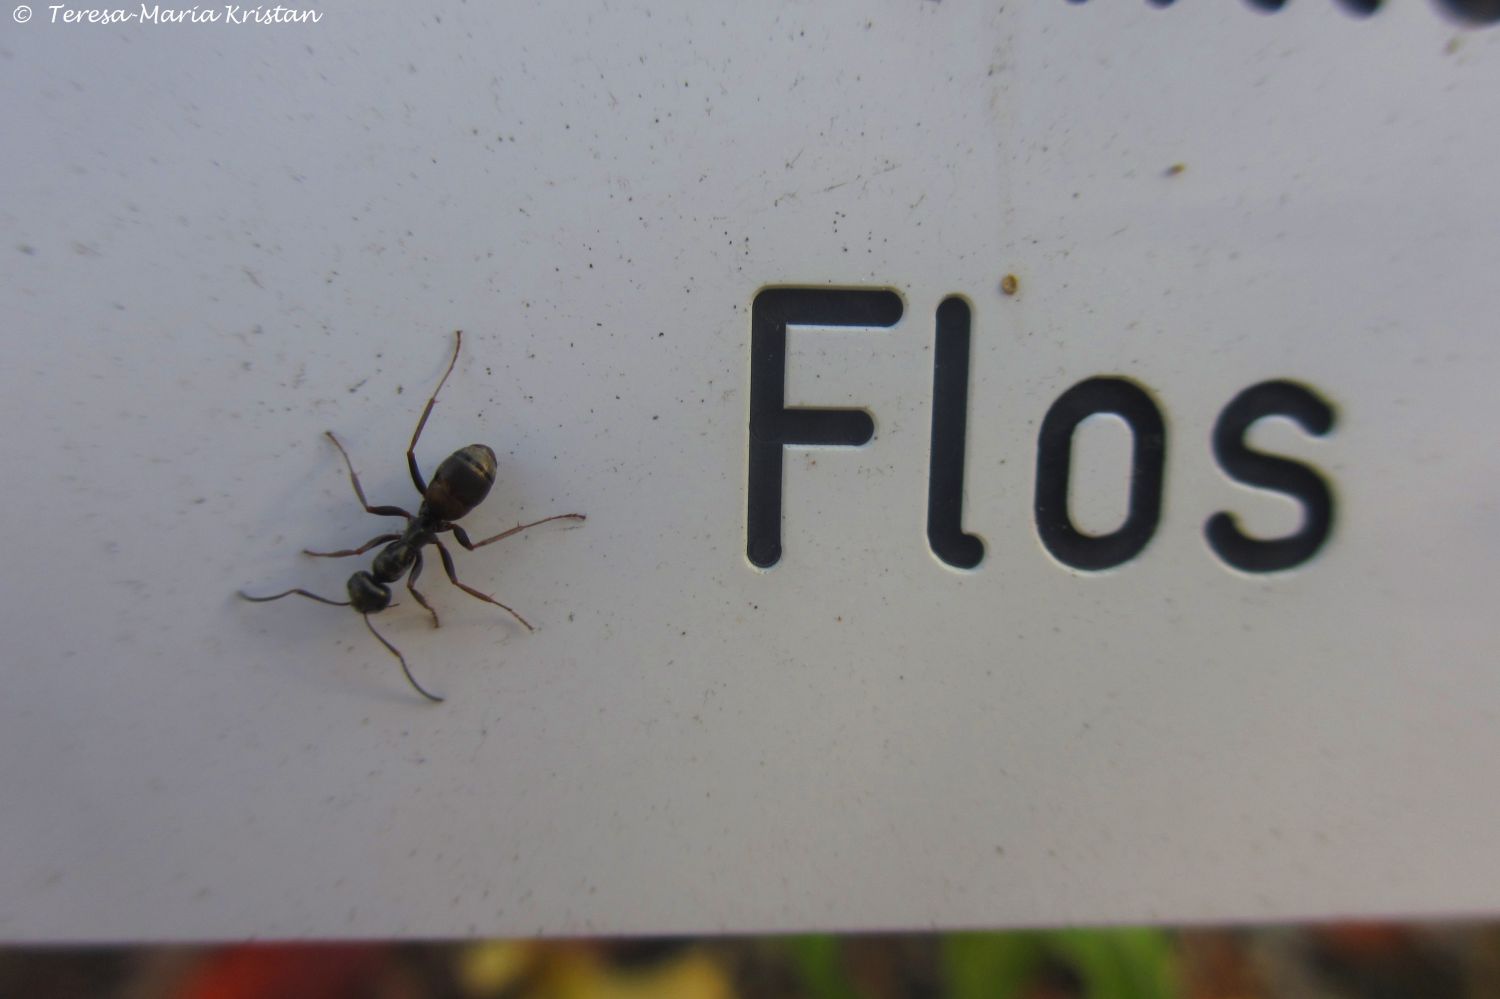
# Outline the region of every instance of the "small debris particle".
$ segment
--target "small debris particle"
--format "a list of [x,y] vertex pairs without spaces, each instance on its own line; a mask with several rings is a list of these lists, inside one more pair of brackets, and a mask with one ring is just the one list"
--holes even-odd
[[1168,177],[1174,177],[1183,173],[1186,169],[1186,164],[1180,163],[1175,163],[1168,167],[1163,172],[1163,176]]
[[1002,293],[1008,296],[1013,296],[1018,293],[1019,285],[1019,281],[1015,274],[1006,274],[1000,281],[1000,289]]

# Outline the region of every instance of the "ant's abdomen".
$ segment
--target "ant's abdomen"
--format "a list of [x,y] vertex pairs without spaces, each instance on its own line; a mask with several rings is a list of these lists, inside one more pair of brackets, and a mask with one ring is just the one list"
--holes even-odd
[[370,572],[360,571],[352,574],[347,583],[347,589],[351,605],[356,611],[366,614],[375,613],[385,609],[390,605],[391,592],[388,586],[380,582]]
[[454,521],[460,519],[480,504],[490,491],[496,477],[496,459],[493,451],[485,445],[473,444],[456,451],[441,463],[427,489],[422,506],[422,512],[439,521]]

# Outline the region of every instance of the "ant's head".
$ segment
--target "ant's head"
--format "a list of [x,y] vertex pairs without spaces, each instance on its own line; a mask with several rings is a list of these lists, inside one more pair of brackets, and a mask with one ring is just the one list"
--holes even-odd
[[360,571],[353,574],[348,580],[347,587],[351,606],[357,611],[363,614],[375,613],[385,609],[390,605],[391,592],[388,586],[380,582],[368,571]]

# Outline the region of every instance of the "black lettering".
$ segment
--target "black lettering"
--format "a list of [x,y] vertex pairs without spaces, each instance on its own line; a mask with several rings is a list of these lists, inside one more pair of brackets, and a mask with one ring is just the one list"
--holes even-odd
[[1478,24],[1493,24],[1500,20],[1500,0],[1440,0],[1440,6],[1447,9],[1460,19]]
[[940,304],[936,316],[927,535],[932,552],[946,564],[963,569],[974,569],[984,558],[984,544],[979,537],[964,533],[961,525],[964,481],[971,329],[971,310],[966,300],[952,295]]
[[[1376,12],[1380,7],[1382,0],[1341,0],[1342,6],[1351,13],[1360,16],[1368,16]],[[1285,7],[1286,0],[1248,0],[1251,6],[1270,13],[1278,12]]]
[[862,446],[872,438],[875,424],[867,411],[850,409],[785,408],[785,379],[788,325],[889,328],[899,321],[903,312],[902,298],[893,291],[782,287],[762,289],[753,300],[751,319],[751,369],[747,515],[747,558],[759,568],[769,568],[779,561],[782,551],[781,534],[784,448],[788,446]]
[[[1478,25],[1489,25],[1500,21],[1500,0],[1437,0],[1437,5],[1459,20]],[[1341,7],[1357,17],[1368,17],[1380,11],[1385,5],[1384,0],[1340,0]],[[1266,13],[1276,13],[1286,8],[1288,0],[1245,0],[1250,7]],[[1174,0],[1148,0],[1154,7],[1165,8],[1173,5]],[[1086,0],[1068,0],[1074,4],[1083,4]]]
[[[1114,567],[1136,556],[1149,543],[1159,522],[1163,490],[1165,453],[1165,430],[1161,413],[1148,394],[1134,383],[1115,377],[1096,377],[1078,383],[1061,395],[1046,414],[1039,435],[1034,509],[1038,532],[1045,547],[1054,557],[1074,569],[1099,570]],[[1073,524],[1068,509],[1073,433],[1082,420],[1099,413],[1117,414],[1129,424],[1133,437],[1133,458],[1128,516],[1122,526],[1110,534],[1095,536],[1083,534]]]
[[1312,468],[1289,459],[1254,451],[1244,441],[1250,426],[1267,416],[1287,416],[1312,435],[1322,436],[1331,430],[1335,416],[1331,406],[1305,387],[1289,381],[1275,380],[1258,384],[1241,392],[1222,411],[1212,434],[1213,451],[1224,472],[1238,482],[1283,493],[1298,501],[1303,507],[1303,524],[1297,532],[1284,538],[1265,540],[1251,538],[1239,530],[1234,514],[1219,511],[1206,522],[1205,535],[1214,552],[1229,565],[1246,572],[1271,572],[1293,568],[1311,558],[1327,540],[1333,526],[1333,497],[1327,482]]

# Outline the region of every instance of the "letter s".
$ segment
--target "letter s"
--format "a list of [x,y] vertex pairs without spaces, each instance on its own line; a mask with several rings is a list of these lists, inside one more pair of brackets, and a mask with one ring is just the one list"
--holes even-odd
[[1333,526],[1333,496],[1327,482],[1316,470],[1293,460],[1252,450],[1244,440],[1252,424],[1269,415],[1291,418],[1309,433],[1321,437],[1334,426],[1334,408],[1307,388],[1287,380],[1271,380],[1246,388],[1224,408],[1215,426],[1212,440],[1215,457],[1225,473],[1238,482],[1286,494],[1300,503],[1304,511],[1303,523],[1297,532],[1281,538],[1265,540],[1249,537],[1240,530],[1234,515],[1220,511],[1204,524],[1208,544],[1223,561],[1240,571],[1262,573],[1290,569],[1312,558],[1326,541]]

